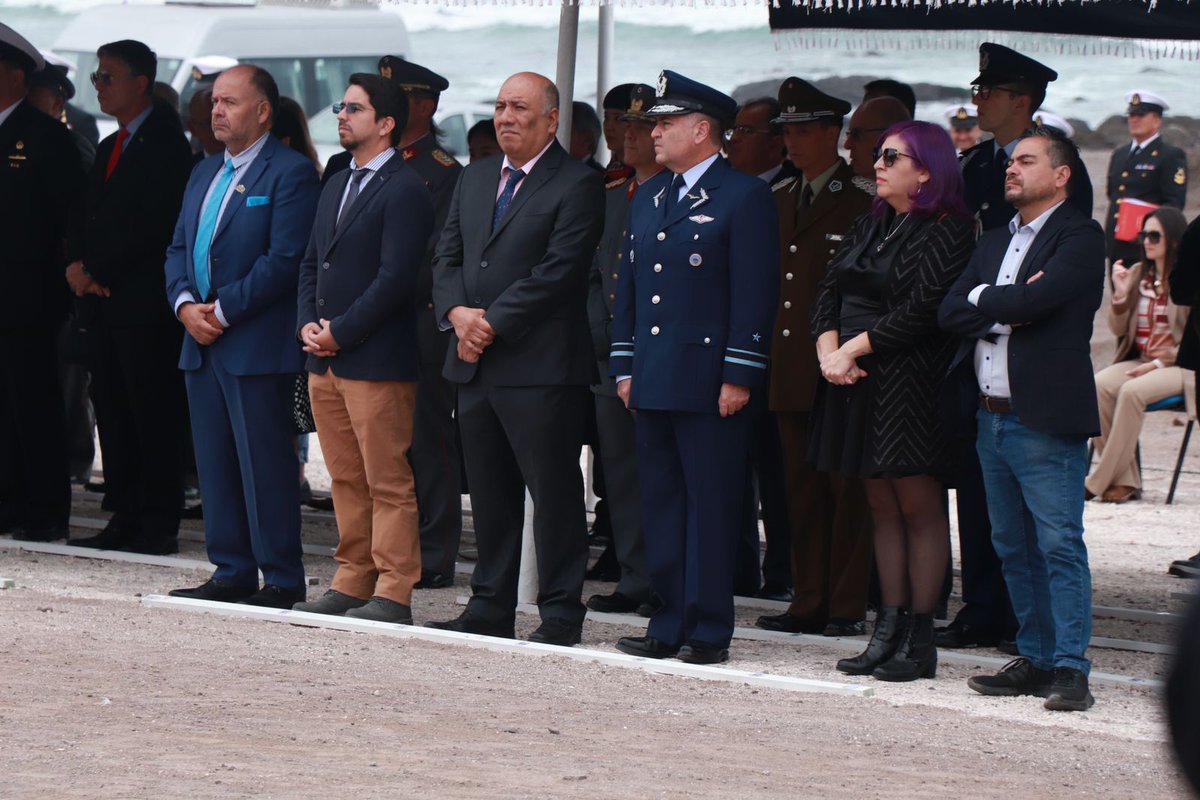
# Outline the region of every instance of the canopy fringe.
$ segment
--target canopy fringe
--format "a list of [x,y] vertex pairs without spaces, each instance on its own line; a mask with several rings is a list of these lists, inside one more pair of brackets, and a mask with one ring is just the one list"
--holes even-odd
[[[842,49],[852,51],[890,51],[894,52],[952,50],[975,51],[983,39],[980,31],[909,31],[889,33],[882,31],[854,31],[846,29],[791,29],[773,31],[776,49],[802,49],[809,50]],[[1056,35],[1050,43],[1028,38],[1028,34],[987,32],[987,40],[1019,48],[1025,52],[1041,52],[1044,47],[1060,55],[1100,55],[1132,58],[1200,61],[1200,42],[1177,40],[1130,40],[1105,37]],[[918,2],[922,0],[904,0],[908,2]]]

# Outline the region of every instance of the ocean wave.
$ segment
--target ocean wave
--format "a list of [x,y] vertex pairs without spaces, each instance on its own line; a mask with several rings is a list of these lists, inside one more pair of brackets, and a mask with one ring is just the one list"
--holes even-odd
[[[558,26],[561,9],[555,0],[532,0],[518,4],[490,4],[442,5],[435,2],[412,2],[398,0],[382,3],[383,8],[400,14],[411,31],[436,30],[459,31],[499,26],[551,28]],[[671,28],[696,33],[721,32],[743,30],[765,30],[768,24],[766,5],[726,7],[666,7],[647,4],[643,6],[615,6],[613,20],[622,25]],[[586,3],[581,7],[580,22],[585,26],[597,20],[597,7]]]

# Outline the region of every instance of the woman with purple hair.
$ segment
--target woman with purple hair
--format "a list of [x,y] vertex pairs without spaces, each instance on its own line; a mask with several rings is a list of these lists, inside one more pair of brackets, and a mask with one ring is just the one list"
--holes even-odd
[[873,209],[854,224],[823,278],[814,308],[812,326],[823,377],[814,408],[809,457],[818,470],[864,477],[874,526],[874,546],[882,597],[872,638],[862,655],[837,662],[839,671],[899,682],[934,676],[937,662],[932,623],[949,557],[949,523],[943,496],[953,468],[951,442],[938,406],[941,387],[955,350],[955,340],[938,329],[937,312],[942,299],[965,267],[974,245],[973,223],[963,202],[963,183],[951,139],[941,127],[925,122],[903,122],[889,128],[881,139],[875,163],[877,194]]

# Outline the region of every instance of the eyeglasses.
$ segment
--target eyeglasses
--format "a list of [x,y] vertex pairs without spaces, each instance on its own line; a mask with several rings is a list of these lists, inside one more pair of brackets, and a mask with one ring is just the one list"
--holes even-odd
[[916,161],[915,157],[900,151],[894,148],[877,149],[872,152],[876,161],[881,159],[886,167],[890,168],[894,166],[899,157],[904,157]]
[[846,130],[846,138],[849,140],[859,140],[864,134],[873,133],[880,133],[886,130],[886,128],[853,128],[853,127]]
[[89,77],[92,84],[95,88],[99,88],[101,85],[110,86],[120,78],[108,72],[97,71],[91,73]]
[[1163,233],[1160,231],[1141,231],[1138,236],[1143,242],[1156,245],[1162,241],[1163,237]]
[[336,103],[331,106],[332,113],[338,116],[344,109],[348,114],[353,115],[365,110],[372,110],[371,106],[355,102],[347,103]]
[[740,125],[726,131],[723,133],[725,140],[732,140],[734,133],[746,136],[753,134],[771,135],[775,135],[774,131],[767,129],[758,129],[745,125]]
[[1002,86],[974,85],[971,88],[971,95],[973,99],[988,100],[993,92],[998,91],[1002,91],[1014,96],[1021,95],[1021,92],[1013,88]]

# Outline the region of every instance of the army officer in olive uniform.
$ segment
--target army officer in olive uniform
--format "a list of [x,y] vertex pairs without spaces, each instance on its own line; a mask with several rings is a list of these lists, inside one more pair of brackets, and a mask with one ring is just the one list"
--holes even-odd
[[668,70],[660,75],[655,104],[648,113],[658,118],[653,134],[657,161],[667,169],[636,191],[629,211],[627,266],[617,282],[609,369],[627,406],[639,412],[635,416],[647,560],[651,584],[663,605],[652,617],[645,637],[622,638],[616,646],[625,653],[654,658],[676,657],[693,664],[726,661],[734,624],[733,573],[747,460],[750,416],[741,412],[750,401],[762,403],[770,336],[778,289],[777,217],[767,183],[737,172],[721,157],[722,133],[733,121],[737,105],[731,97]]
[[[456,394],[453,386],[441,376],[451,332],[439,330],[432,308],[432,262],[434,249],[442,231],[462,166],[439,145],[433,120],[441,94],[450,85],[445,78],[420,65],[389,55],[379,59],[379,74],[397,84],[407,95],[409,110],[408,122],[396,148],[406,164],[423,179],[434,201],[435,219],[427,256],[418,275],[417,298],[417,324],[422,370],[417,393],[413,439],[409,454],[414,473],[420,518],[421,578],[415,588],[440,588],[452,586],[462,529],[461,480],[458,428],[453,415]],[[329,159],[322,182],[350,164],[350,153],[339,153]]]
[[1182,210],[1185,206],[1187,187],[1187,156],[1183,150],[1163,140],[1159,132],[1163,121],[1163,114],[1169,107],[1163,97],[1146,91],[1137,91],[1126,96],[1127,105],[1126,114],[1131,141],[1116,148],[1110,159],[1107,176],[1107,193],[1110,205],[1105,222],[1107,253],[1110,264],[1121,259],[1129,266],[1142,259],[1141,246],[1137,240],[1121,241],[1115,237],[1120,205],[1124,199],[1136,199],[1159,205],[1171,206]]
[[863,487],[860,479],[816,472],[807,461],[810,416],[821,375],[813,339],[809,332],[812,306],[830,258],[856,219],[869,210],[872,197],[855,179],[854,171],[837,153],[843,119],[851,105],[824,93],[799,77],[785,79],[778,94],[782,112],[773,122],[782,125],[788,156],[801,172],[799,178],[775,188],[774,197],[779,219],[778,238],[781,249],[780,294],[771,347],[770,408],[775,411],[779,426],[792,537],[793,602],[785,613],[760,617],[757,624],[769,630],[846,635],[862,634],[866,607],[870,551],[870,527]]

